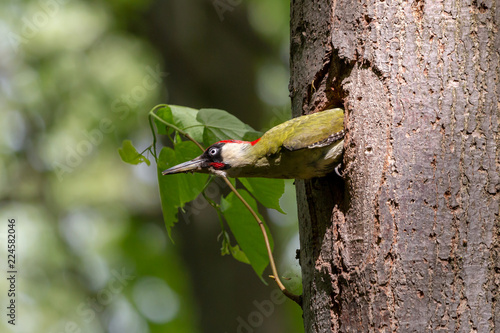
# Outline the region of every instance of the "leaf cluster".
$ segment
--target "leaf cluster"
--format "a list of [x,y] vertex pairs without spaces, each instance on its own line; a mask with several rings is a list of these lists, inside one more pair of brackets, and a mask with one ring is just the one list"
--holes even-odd
[[[217,212],[221,223],[221,255],[230,254],[239,261],[250,264],[261,279],[262,273],[269,263],[268,255],[261,230],[251,214],[233,192],[217,199],[206,190],[213,186],[223,187],[214,181],[214,177],[207,174],[179,174],[162,176],[162,171],[175,165],[192,159],[201,154],[200,148],[209,146],[215,142],[228,139],[249,141],[257,139],[261,134],[226,111],[215,109],[202,109],[198,110],[186,107],[171,105],[159,105],[151,110],[149,114],[153,143],[140,154],[129,140],[124,141],[119,153],[123,161],[132,164],[146,163],[150,166],[150,160],[143,154],[149,151],[156,161],[159,189],[164,220],[169,236],[173,227],[178,220],[179,209],[184,209],[186,204],[195,199],[201,194]],[[238,191],[256,213],[258,209],[258,202],[265,207],[284,213],[279,204],[279,200],[284,192],[284,181],[277,179],[251,178],[239,178],[239,184],[245,188]],[[156,150],[157,134],[166,136],[172,142],[172,147],[162,147],[158,155]],[[232,245],[227,225],[237,244]],[[221,187],[217,193],[223,193]],[[186,215],[195,214],[188,211]]]

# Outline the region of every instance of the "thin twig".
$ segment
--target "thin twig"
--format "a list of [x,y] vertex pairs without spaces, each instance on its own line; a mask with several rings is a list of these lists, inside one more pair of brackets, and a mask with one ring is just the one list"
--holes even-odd
[[[294,294],[287,290],[281,281],[278,274],[274,259],[269,240],[265,226],[251,206],[249,205],[232,184],[226,177],[222,177],[225,182],[231,190],[239,199],[245,206],[250,212],[259,225],[264,238],[264,240],[268,255],[270,264],[273,274],[272,278],[274,279],[282,293],[289,298],[295,302],[302,307],[301,296]],[[188,133],[172,124],[168,123],[162,119],[154,113],[158,108],[166,106],[162,104],[155,107],[149,112],[150,116],[155,118],[166,126],[171,128],[183,135],[188,139],[194,143],[203,151],[205,150],[202,145],[192,138]]]
[[148,118],[149,125],[153,136],[153,142],[152,146],[153,150],[153,155],[155,159],[156,161],[157,159],[156,146],[157,140],[156,135],[155,133],[153,124],[152,119],[153,118],[149,117]]
[[289,298],[301,306],[301,301],[300,296],[294,294],[288,291],[281,281],[279,277],[275,263],[266,229],[263,223],[253,209],[239,193],[232,184],[227,178],[228,177],[223,177],[224,180],[233,192],[240,200],[250,212],[259,225],[259,226],[264,237],[264,241],[266,246],[271,268],[273,273],[273,278],[282,292]]

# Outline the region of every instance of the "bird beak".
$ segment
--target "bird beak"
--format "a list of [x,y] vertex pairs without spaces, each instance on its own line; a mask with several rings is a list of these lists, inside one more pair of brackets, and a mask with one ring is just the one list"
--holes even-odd
[[185,162],[172,167],[162,172],[162,175],[175,174],[185,172],[193,172],[198,171],[202,169],[202,165],[204,161],[201,157],[201,156],[198,157],[190,161]]

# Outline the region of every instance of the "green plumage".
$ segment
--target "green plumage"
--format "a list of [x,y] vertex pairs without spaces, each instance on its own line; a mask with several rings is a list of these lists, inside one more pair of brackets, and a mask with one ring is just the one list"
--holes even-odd
[[343,131],[343,124],[344,114],[343,110],[337,108],[295,118],[285,122],[272,128],[263,135],[256,148],[258,148],[257,154],[268,155],[276,153],[282,147],[292,151],[306,148],[324,140],[332,135]]

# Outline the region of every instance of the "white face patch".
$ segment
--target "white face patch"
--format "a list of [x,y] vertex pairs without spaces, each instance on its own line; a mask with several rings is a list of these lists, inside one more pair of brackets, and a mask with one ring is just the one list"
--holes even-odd
[[222,147],[221,156],[223,162],[227,164],[231,167],[239,167],[250,164],[252,160],[251,156],[248,156],[248,150],[252,145],[249,143],[227,143]]

